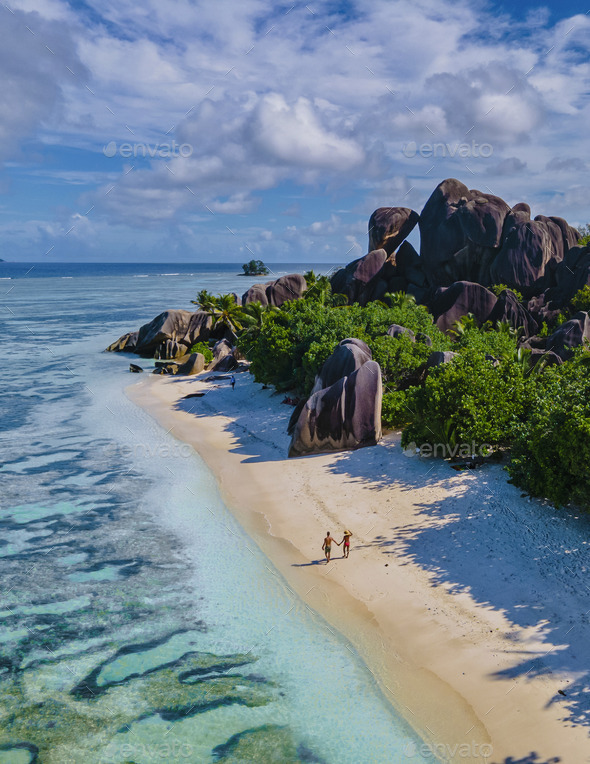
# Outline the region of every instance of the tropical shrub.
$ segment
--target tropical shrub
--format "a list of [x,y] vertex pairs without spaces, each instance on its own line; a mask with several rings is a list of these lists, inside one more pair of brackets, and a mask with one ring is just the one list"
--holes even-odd
[[537,389],[538,396],[528,417],[517,429],[508,470],[514,483],[536,496],[545,497],[557,505],[563,505],[572,502],[590,509],[590,356],[587,351],[578,348],[573,359],[563,365],[547,368],[542,375],[541,384]]
[[208,344],[204,342],[198,342],[191,347],[189,353],[201,353],[204,357],[206,363],[210,363],[213,359],[213,354]]
[[422,386],[409,389],[406,402],[413,419],[403,432],[402,443],[405,447],[413,442],[420,446],[427,444],[434,449],[434,454],[452,456],[460,449],[460,455],[480,453],[485,454],[489,449],[510,444],[517,426],[526,416],[530,388],[534,387],[534,380],[526,378],[526,369],[514,359],[506,359],[498,363],[486,358],[479,348],[469,347],[451,361],[431,370]]
[[590,311],[590,285],[586,285],[575,294],[571,301],[572,312],[575,313],[579,311]]

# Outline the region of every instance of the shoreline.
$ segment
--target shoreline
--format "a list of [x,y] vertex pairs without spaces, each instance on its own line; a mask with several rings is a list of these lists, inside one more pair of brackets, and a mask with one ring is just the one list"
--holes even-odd
[[[567,764],[582,761],[588,746],[587,727],[567,721],[568,701],[556,693],[576,681],[590,660],[588,624],[579,623],[575,644],[564,647],[561,633],[551,633],[549,616],[529,601],[526,619],[518,608],[527,608],[527,592],[552,600],[544,580],[537,580],[523,545],[536,513],[541,530],[545,513],[557,511],[523,499],[498,466],[457,473],[447,463],[403,456],[397,435],[388,434],[377,447],[287,460],[286,422],[292,410],[271,390],[261,390],[247,372],[238,374],[236,390],[197,377],[171,378],[147,375],[124,392],[177,439],[192,445],[215,476],[225,503],[300,598],[352,644],[397,712],[415,729],[428,747],[452,761],[499,761],[538,754],[541,762],[555,756]],[[324,565],[321,543],[327,529],[338,540],[346,526],[354,532],[349,560],[342,560],[337,546],[330,565]],[[512,558],[501,571],[504,580],[495,583],[494,537],[471,537],[487,523],[505,543]],[[572,661],[561,660],[559,672],[549,663],[555,655],[565,658],[572,652]],[[571,608],[572,599],[549,603],[553,608]],[[203,390],[203,398],[181,400],[185,394]],[[554,582],[558,599],[563,586]]]

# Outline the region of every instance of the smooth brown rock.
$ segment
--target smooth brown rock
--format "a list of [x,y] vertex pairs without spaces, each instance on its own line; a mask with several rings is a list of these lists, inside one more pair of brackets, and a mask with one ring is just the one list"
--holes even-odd
[[382,384],[380,367],[375,361],[368,361],[349,376],[340,379],[332,385],[311,395],[304,405],[294,428],[288,457],[331,451],[355,449],[376,444],[382,437],[381,424]]

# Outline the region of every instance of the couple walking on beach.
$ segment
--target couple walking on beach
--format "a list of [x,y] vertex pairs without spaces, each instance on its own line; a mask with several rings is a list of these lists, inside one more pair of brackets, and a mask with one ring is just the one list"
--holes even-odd
[[330,534],[329,530],[323,542],[322,549],[325,553],[326,561],[328,563],[330,562],[332,541],[339,546],[343,544],[343,558],[348,558],[350,547],[350,537],[353,535],[351,531],[345,530],[343,534],[343,538],[341,542],[337,542]]

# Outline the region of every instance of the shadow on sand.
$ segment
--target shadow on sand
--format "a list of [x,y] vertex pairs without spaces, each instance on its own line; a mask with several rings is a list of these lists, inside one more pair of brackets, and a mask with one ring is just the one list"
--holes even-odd
[[[416,494],[414,505],[419,514],[417,520],[404,527],[395,522],[395,503],[391,503],[392,528],[389,535],[377,536],[367,545],[430,572],[433,584],[443,586],[451,594],[468,593],[480,607],[503,612],[514,627],[530,628],[544,648],[527,653],[515,648],[513,667],[494,675],[497,679],[521,681],[554,673],[569,673],[572,679],[561,688],[565,695],[555,694],[547,704],[560,703],[564,722],[590,727],[590,587],[588,557],[590,550],[590,517],[522,498],[519,490],[507,483],[507,475],[500,465],[490,465],[474,471],[456,472],[443,460],[405,457],[396,435],[371,448],[335,454],[327,468],[344,483],[354,483],[376,492],[392,487],[397,492]],[[202,397],[177,401],[175,408],[201,418],[223,412],[228,418],[224,427],[233,437],[232,453],[240,454],[246,463],[283,461],[290,441],[285,429],[293,407],[276,405],[277,395],[268,390],[268,407],[260,398],[258,385],[252,407],[244,404],[243,396],[235,396],[227,380],[220,380]],[[538,763],[535,752],[528,759],[506,759],[505,764]],[[517,634],[505,634],[507,653]],[[251,432],[253,411],[256,416],[256,434]],[[236,387],[247,384],[238,373]],[[311,566],[323,563],[322,559],[303,564]]]

